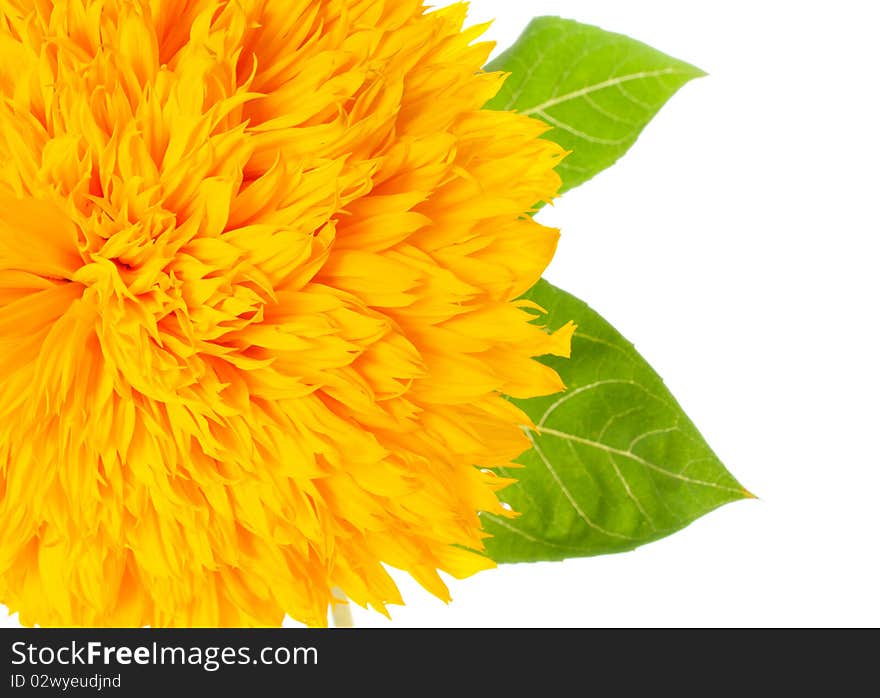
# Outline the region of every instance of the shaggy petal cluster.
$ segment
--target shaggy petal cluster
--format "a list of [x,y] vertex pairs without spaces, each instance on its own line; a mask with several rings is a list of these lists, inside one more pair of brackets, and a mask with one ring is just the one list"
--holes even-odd
[[494,467],[508,466],[529,444],[521,429],[530,420],[504,398],[547,395],[563,388],[557,375],[532,357],[568,352],[571,327],[551,335],[540,327],[540,310],[516,299],[536,281],[554,253],[558,235],[527,215],[557,191],[560,148],[539,137],[546,127],[520,115],[481,109],[504,79],[481,71],[490,46],[474,42],[481,29],[462,30],[465,6],[430,12],[413,0],[0,0],[0,599],[28,625],[279,626],[286,613],[307,624],[324,625],[334,586],[376,610],[402,600],[384,565],[404,569],[435,595],[448,598],[438,570],[462,577],[486,567],[479,511],[503,514]]

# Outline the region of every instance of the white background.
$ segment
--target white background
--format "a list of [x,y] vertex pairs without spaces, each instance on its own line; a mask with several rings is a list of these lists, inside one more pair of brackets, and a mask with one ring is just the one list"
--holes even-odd
[[[880,102],[878,18],[874,2],[707,2],[703,0],[471,0],[472,21],[498,18],[487,34],[503,48],[511,44],[533,16],[553,13],[630,35],[707,70],[710,75],[685,87],[665,108],[621,162],[541,214],[542,220],[563,230],[559,253],[546,277],[589,302],[633,342],[658,371],[727,466],[761,501],[731,504],[668,539],[627,554],[560,563],[508,566],[451,585],[455,601],[447,607],[400,575],[407,607],[392,609],[395,626],[749,626],[880,625],[880,416],[878,236],[880,232]],[[380,615],[355,609],[356,625],[389,625]]]

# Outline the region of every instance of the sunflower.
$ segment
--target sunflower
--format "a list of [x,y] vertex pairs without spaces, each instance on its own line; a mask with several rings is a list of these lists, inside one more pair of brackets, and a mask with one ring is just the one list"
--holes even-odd
[[492,46],[476,42],[483,27],[464,29],[464,4],[433,12],[410,0],[0,0],[0,598],[25,624],[101,626],[278,626],[287,614],[309,625],[324,625],[336,586],[356,603],[380,610],[403,600],[385,567],[404,569],[437,597],[449,598],[438,570],[461,578],[494,564],[484,556],[480,512],[507,514],[496,493],[507,481],[494,473],[528,448],[528,417],[507,400],[555,393],[563,388],[557,375],[534,357],[568,353],[571,325],[552,334],[541,327],[540,308],[518,299],[538,279],[554,253],[558,235],[528,215],[560,187],[554,167],[565,153],[541,136],[547,126],[520,115],[483,109],[505,77],[480,70]]

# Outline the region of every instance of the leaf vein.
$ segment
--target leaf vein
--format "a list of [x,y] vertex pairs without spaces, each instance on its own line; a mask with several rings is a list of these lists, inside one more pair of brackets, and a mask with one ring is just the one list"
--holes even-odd
[[622,145],[630,141],[630,138],[612,139],[607,139],[596,137],[573,127],[557,119],[543,110],[539,110],[534,113],[554,127],[565,131],[574,136],[581,139],[595,144],[611,146],[618,145]]
[[722,490],[742,495],[741,490],[716,483],[688,477],[657,465],[629,451],[617,448],[589,439],[545,427],[541,429],[541,435],[548,435],[582,444],[600,450],[628,458],[644,466],[665,476],[685,482],[689,484]]
[[507,520],[496,515],[484,512],[483,516],[490,519],[496,524],[514,533],[531,542],[567,551],[575,551],[581,553],[585,553],[589,552],[589,547],[570,546],[557,543],[544,538],[537,537],[513,525]]
[[576,397],[595,388],[607,385],[629,385],[637,388],[641,390],[646,394],[665,405],[672,407],[669,402],[661,397],[654,394],[638,383],[632,380],[620,379],[608,379],[599,381],[577,388],[566,393],[549,406],[536,425],[541,433],[549,417],[552,413],[565,404]]
[[627,75],[617,76],[605,80],[556,97],[522,111],[522,115],[532,115],[550,108],[591,94],[599,91],[618,86],[626,82],[675,74],[687,74],[682,70],[671,67],[652,71],[641,71]]
[[633,538],[613,531],[610,531],[595,523],[583,510],[573,496],[571,492],[543,452],[531,433],[527,432],[535,451],[556,483],[563,495],[581,519],[591,528],[609,537],[627,540],[634,540]]

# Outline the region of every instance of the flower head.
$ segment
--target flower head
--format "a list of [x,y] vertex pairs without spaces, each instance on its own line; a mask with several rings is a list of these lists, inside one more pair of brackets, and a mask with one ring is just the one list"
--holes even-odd
[[26,622],[47,625],[278,625],[286,613],[307,624],[324,624],[333,586],[379,610],[402,600],[384,565],[406,570],[432,593],[447,598],[438,569],[460,577],[492,565],[482,554],[480,511],[504,513],[495,492],[506,482],[491,470],[508,464],[530,445],[521,429],[530,420],[503,396],[527,398],[561,390],[557,375],[532,357],[567,353],[571,327],[550,335],[534,322],[540,310],[516,299],[537,280],[553,254],[558,234],[528,217],[535,204],[555,195],[560,148],[539,137],[546,127],[523,116],[482,109],[504,77],[480,71],[491,47],[474,41],[481,29],[462,30],[465,6],[430,12],[413,0],[0,0],[0,599]]

